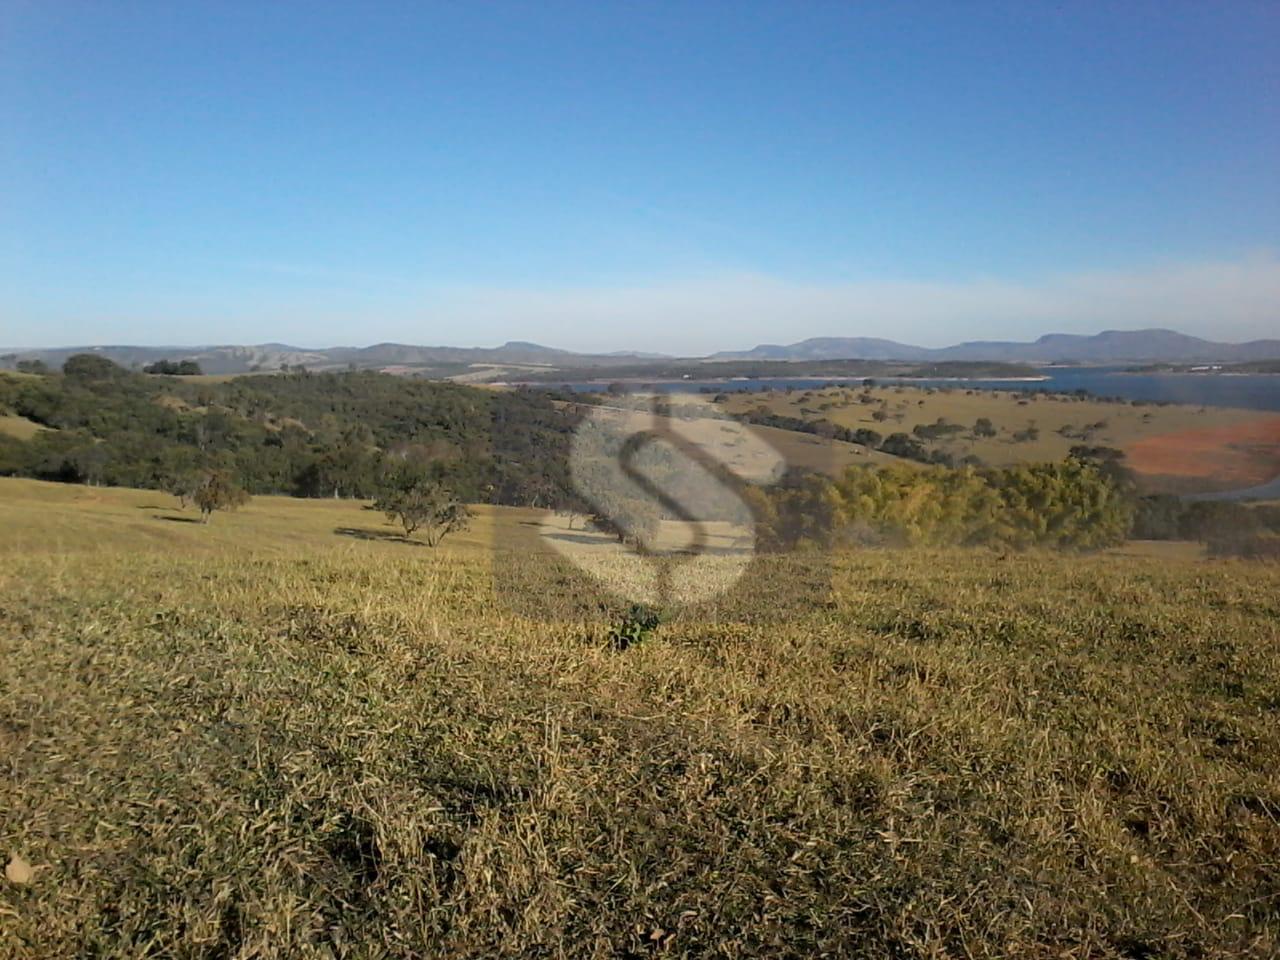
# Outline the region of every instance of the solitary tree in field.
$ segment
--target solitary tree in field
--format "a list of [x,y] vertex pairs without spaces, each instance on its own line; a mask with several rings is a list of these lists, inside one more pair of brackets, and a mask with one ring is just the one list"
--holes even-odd
[[167,478],[163,487],[178,500],[180,509],[184,510],[204,481],[204,475],[198,471],[190,470],[178,473]]
[[661,513],[658,505],[646,499],[625,496],[613,495],[602,497],[603,502],[589,515],[589,524],[595,529],[615,537],[621,543],[631,542],[645,551],[653,547],[660,529]]
[[199,476],[189,494],[191,500],[201,512],[202,522],[207,523],[211,515],[218,510],[232,510],[249,502],[250,496],[227,472],[219,470],[209,470]]
[[986,417],[981,417],[975,422],[972,433],[975,437],[984,438],[990,438],[997,436],[997,431],[990,419]]
[[373,508],[384,513],[390,521],[399,522],[408,537],[421,530],[423,540],[433,548],[449,533],[466,529],[470,520],[469,510],[449,490],[437,482],[423,478],[398,481],[385,489],[373,504]]

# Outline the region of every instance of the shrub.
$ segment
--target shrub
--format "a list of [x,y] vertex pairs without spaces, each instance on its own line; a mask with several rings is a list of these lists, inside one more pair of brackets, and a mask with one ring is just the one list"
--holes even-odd
[[663,618],[660,611],[640,604],[633,604],[628,611],[608,633],[608,642],[615,650],[623,651],[647,639],[661,623]]
[[249,502],[250,497],[227,472],[219,470],[205,471],[199,476],[189,497],[202,514],[202,522],[207,523],[212,514],[218,510],[228,510],[235,509]]

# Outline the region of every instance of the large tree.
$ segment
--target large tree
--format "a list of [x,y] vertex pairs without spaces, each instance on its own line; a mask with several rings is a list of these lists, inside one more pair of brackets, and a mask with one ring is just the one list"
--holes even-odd
[[400,522],[407,538],[420,531],[422,539],[430,546],[435,547],[447,534],[467,528],[471,516],[465,504],[458,500],[453,493],[436,481],[420,477],[394,478],[373,503],[373,508],[383,512],[391,522]]

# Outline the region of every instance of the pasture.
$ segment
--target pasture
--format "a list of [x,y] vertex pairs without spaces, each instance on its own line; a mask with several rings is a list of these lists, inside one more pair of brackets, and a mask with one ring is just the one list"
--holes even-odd
[[10,436],[24,441],[33,438],[43,427],[23,417],[9,414],[0,414],[0,434]]
[[[1131,464],[1153,489],[1207,489],[1251,485],[1268,481],[1280,471],[1280,416],[1253,411],[1210,407],[1135,405],[1058,395],[1020,396],[1017,392],[970,389],[959,384],[941,389],[912,386],[835,387],[824,390],[730,394],[721,408],[738,415],[762,406],[772,413],[809,420],[824,419],[851,429],[868,428],[886,435],[938,423],[939,419],[965,428],[949,437],[923,441],[960,459],[971,454],[990,466],[1065,459],[1073,445],[1106,446],[1130,452]],[[992,437],[975,436],[972,427],[981,418],[989,419],[996,432]],[[883,410],[887,419],[876,420],[874,411]],[[860,402],[863,393],[869,393],[873,403]],[[1034,436],[1017,437],[1034,427]]]
[[[580,585],[557,556],[506,549],[545,518],[535,511],[480,507],[473,527],[434,550],[408,543],[357,502],[263,498],[201,526],[161,493],[0,480],[0,853],[32,864],[29,883],[0,882],[0,956],[189,957],[1271,957],[1280,943],[1280,568],[1139,548],[1091,556],[902,550],[764,557],[752,588],[671,616],[626,652],[607,642],[627,603]],[[552,615],[523,613],[513,589],[560,604]],[[524,572],[523,586],[494,577],[502,551]]]

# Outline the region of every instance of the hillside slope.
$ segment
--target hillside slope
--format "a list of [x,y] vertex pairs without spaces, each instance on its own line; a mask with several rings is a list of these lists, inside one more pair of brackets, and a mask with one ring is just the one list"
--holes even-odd
[[[1280,699],[1280,568],[1160,557],[1030,555],[1006,563],[965,553],[899,552],[770,559],[764,587],[673,618],[624,654],[606,641],[626,605],[577,586],[562,562],[534,555],[504,582],[482,541],[465,537],[436,550],[336,531],[366,520],[355,504],[264,500],[206,526],[158,520],[157,494],[0,481],[0,747],[16,775],[0,779],[0,846],[34,865],[32,885],[0,884],[1,957],[188,955],[446,957],[634,955],[997,957],[1270,956],[1280,937],[1275,851],[1280,848],[1280,733],[1271,718]],[[521,614],[524,598],[559,603],[557,616]]]

